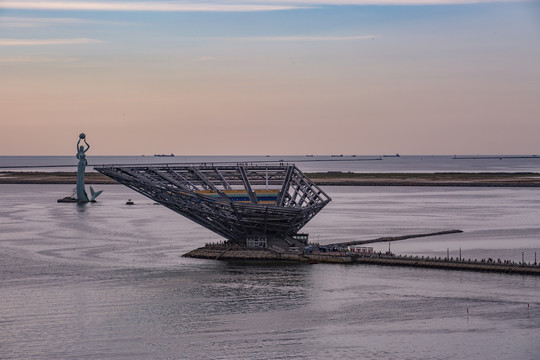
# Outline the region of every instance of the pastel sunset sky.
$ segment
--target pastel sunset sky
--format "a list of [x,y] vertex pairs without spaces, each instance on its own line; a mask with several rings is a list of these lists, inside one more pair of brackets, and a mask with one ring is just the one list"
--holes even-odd
[[540,154],[540,1],[438,0],[320,0],[50,1],[0,1],[0,155],[73,155],[79,132],[86,132],[94,155],[135,155],[173,152],[178,155],[355,154]]

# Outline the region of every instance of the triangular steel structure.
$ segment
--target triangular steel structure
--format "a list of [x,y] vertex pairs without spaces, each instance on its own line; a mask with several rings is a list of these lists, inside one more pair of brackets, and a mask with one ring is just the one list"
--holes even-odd
[[331,200],[328,195],[301,172],[295,165],[211,164],[160,164],[158,165],[106,165],[93,168],[124,185],[142,194],[235,243],[244,245],[249,237],[263,236],[270,242],[274,239],[290,239]]

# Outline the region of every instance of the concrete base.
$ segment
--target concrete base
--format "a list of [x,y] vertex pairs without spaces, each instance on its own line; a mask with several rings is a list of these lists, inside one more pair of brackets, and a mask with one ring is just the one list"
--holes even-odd
[[58,199],[57,202],[59,203],[77,203],[78,201],[78,200],[72,197],[65,197],[61,199]]

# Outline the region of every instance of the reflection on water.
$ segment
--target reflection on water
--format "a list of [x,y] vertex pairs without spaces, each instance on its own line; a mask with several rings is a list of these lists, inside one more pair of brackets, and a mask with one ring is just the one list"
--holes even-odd
[[[219,237],[121,186],[106,186],[100,202],[81,206],[55,203],[71,186],[0,185],[0,257],[1,277],[0,328],[0,358],[175,359],[264,359],[287,358],[439,359],[537,359],[540,352],[540,291],[537,277],[374,266],[232,263],[182,258],[182,253]],[[437,254],[460,248],[467,254],[513,256],[513,252],[532,252],[538,247],[540,195],[529,189],[381,188],[325,188],[334,200],[306,229],[313,237],[330,242],[346,238],[370,238],[452,228],[463,229],[465,233],[392,243],[393,252]],[[133,198],[136,206],[125,206],[126,199]]]

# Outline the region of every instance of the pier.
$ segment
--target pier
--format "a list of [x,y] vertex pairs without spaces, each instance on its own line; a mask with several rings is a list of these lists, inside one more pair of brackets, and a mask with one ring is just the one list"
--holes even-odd
[[358,240],[354,241],[333,243],[324,245],[322,246],[329,247],[344,247],[356,245],[361,245],[373,243],[386,242],[390,242],[404,240],[408,239],[425,237],[443,235],[460,233],[464,232],[461,230],[445,230],[447,231],[442,231],[430,233],[416,234],[399,236],[391,237],[381,237],[376,239],[364,240]]
[[231,261],[284,261],[314,264],[321,263],[348,264],[358,264],[388,266],[395,266],[463,271],[473,271],[527,275],[540,276],[540,265],[507,261],[481,260],[471,260],[421,256],[374,253],[369,255],[340,252],[314,252],[309,254],[300,252],[280,252],[266,248],[229,247],[223,244],[210,244],[186,253],[184,257]]

